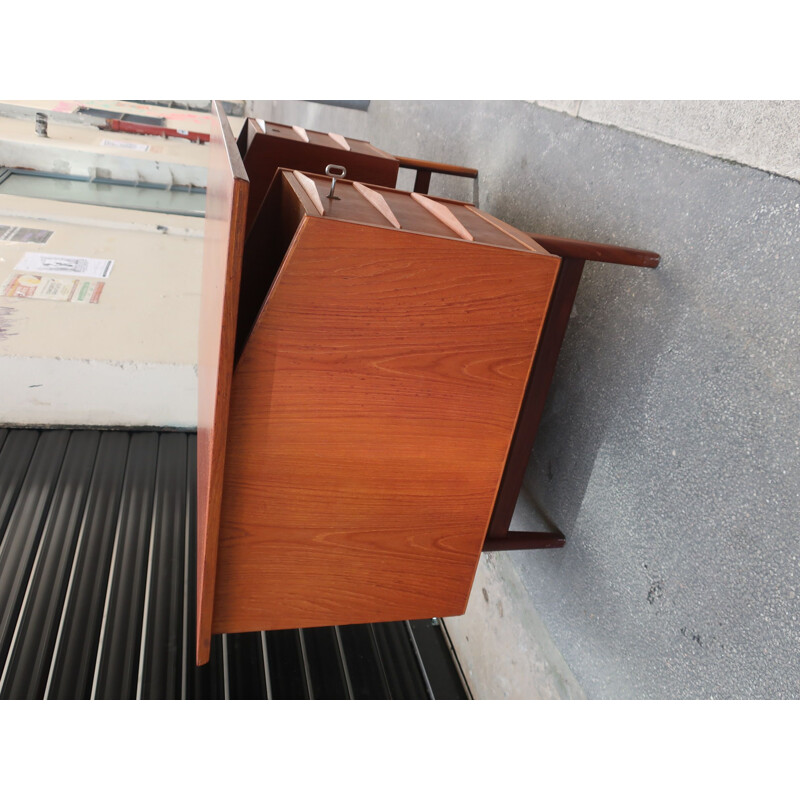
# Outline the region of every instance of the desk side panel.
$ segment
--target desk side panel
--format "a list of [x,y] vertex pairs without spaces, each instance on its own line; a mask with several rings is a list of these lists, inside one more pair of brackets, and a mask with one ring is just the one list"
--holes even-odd
[[307,218],[286,258],[234,373],[213,626],[214,632],[306,627],[452,615],[464,612],[559,262],[552,257],[318,218]]
[[247,203],[248,184],[241,157],[224,111],[214,103],[215,115],[211,134],[204,243],[198,361],[198,442],[197,589],[197,661],[200,665],[208,660],[216,567],[219,520],[236,326],[236,319]]

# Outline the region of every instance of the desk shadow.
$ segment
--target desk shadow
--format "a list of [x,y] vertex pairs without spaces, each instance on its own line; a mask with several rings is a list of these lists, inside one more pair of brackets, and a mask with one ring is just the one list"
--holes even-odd
[[[573,532],[599,451],[605,439],[608,427],[621,417],[630,418],[641,412],[654,365],[672,331],[680,322],[673,309],[680,306],[679,292],[663,263],[656,271],[606,264],[587,263],[576,299],[527,469],[523,487],[540,516],[567,536]],[[670,293],[670,304],[660,302],[666,292]]]

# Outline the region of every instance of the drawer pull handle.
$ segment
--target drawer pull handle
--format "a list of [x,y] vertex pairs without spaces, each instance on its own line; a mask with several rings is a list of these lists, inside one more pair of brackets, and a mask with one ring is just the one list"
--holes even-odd
[[325,169],[325,174],[331,178],[331,185],[329,193],[327,196],[328,199],[341,199],[334,195],[334,192],[337,179],[346,177],[346,168],[340,165],[328,164]]

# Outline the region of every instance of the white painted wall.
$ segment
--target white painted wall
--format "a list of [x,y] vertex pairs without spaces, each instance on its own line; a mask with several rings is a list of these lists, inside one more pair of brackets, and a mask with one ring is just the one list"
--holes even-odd
[[0,284],[6,279],[26,251],[114,259],[114,266],[97,304],[80,304],[23,298],[0,297],[0,425],[62,425],[171,427],[192,428],[196,426],[196,374],[202,256],[203,219],[0,195],[0,224],[49,229],[54,232],[47,244],[0,242]]
[[197,380],[196,365],[103,361],[99,360],[0,356],[0,374],[2,378],[2,393],[0,397],[0,426],[130,427],[191,429],[196,427],[197,411]]

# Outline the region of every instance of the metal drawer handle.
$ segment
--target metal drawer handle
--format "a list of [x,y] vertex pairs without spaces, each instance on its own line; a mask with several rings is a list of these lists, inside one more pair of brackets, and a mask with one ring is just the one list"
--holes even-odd
[[[325,196],[329,199],[341,199],[334,195],[334,191],[337,179],[346,177],[346,168],[340,165],[330,164],[325,167],[325,174],[332,179],[329,195]],[[338,173],[333,171],[338,169]]]

